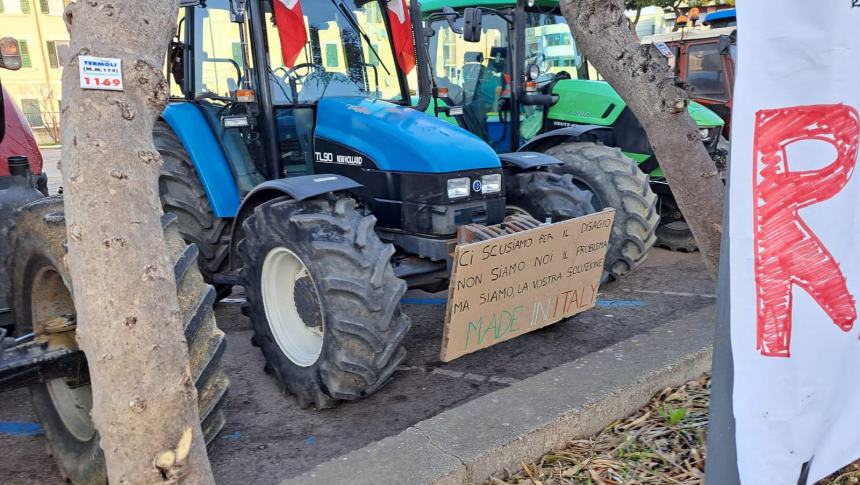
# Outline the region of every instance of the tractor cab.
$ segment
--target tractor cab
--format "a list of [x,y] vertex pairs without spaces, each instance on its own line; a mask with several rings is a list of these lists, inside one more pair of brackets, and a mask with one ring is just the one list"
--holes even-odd
[[[385,228],[403,240],[402,230],[428,237],[453,237],[456,223],[499,223],[504,215],[504,199],[500,184],[488,184],[498,190],[469,191],[463,196],[448,198],[448,179],[501,173],[499,158],[474,136],[428,117],[410,107],[412,93],[429,99],[429,90],[422,96],[420,82],[428,77],[417,75],[409,11],[393,12],[387,1],[331,0],[298,3],[302,18],[289,13],[279,15],[280,1],[211,0],[203,3],[186,2],[169,59],[174,99],[162,117],[188,150],[217,216],[235,218],[245,197],[266,182],[285,180],[284,184],[307,189],[307,182],[289,182],[292,178],[317,174],[342,175],[359,186],[351,188]],[[210,140],[197,127],[202,124],[209,127],[215,138]]]
[[[679,210],[642,126],[617,92],[605,82],[578,49],[557,0],[458,1],[426,0],[422,5],[425,24],[424,37],[434,83],[428,113],[469,130],[490,144],[496,152],[536,151],[564,159],[565,166],[554,169],[574,175],[582,186],[595,193],[604,192],[597,184],[607,182],[596,166],[587,167],[583,159],[586,142],[620,149],[626,160],[619,160],[619,166],[632,163],[648,177],[651,191],[661,196],[657,208],[661,224],[657,231],[660,245],[677,250],[695,250],[695,241]],[[699,134],[712,157],[720,164],[724,157],[718,145],[724,121],[717,114],[699,103],[691,102],[687,109],[699,128]],[[604,195],[597,208],[608,206],[621,197]],[[607,187],[606,191],[619,195],[622,187]],[[654,196],[643,192],[642,203],[648,203]]]

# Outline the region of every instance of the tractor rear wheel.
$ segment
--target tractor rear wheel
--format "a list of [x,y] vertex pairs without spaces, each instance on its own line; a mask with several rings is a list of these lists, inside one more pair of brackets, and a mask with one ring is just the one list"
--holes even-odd
[[354,400],[368,396],[385,384],[407,353],[401,344],[412,322],[400,309],[400,300],[406,289],[406,283],[395,276],[390,261],[394,247],[381,242],[374,230],[375,218],[371,215],[363,216],[356,211],[354,199],[332,195],[303,201],[282,197],[260,204],[243,223],[244,239],[239,243],[238,252],[242,262],[240,278],[248,300],[242,310],[251,320],[255,334],[254,341],[261,348],[269,369],[297,399],[302,408],[314,405],[319,409],[333,407],[338,400]]
[[[70,277],[65,261],[65,237],[66,229],[61,198],[53,197],[40,200],[24,207],[16,220],[14,262],[12,274],[15,321],[20,323],[15,331],[20,335],[39,330],[47,322],[75,316]],[[176,215],[163,216],[162,224],[177,280],[178,299],[184,323],[192,373],[198,392],[199,414],[207,443],[213,439],[224,425],[224,416],[219,408],[230,382],[219,366],[226,343],[223,332],[217,328],[212,307],[215,297],[214,289],[203,282],[195,263],[197,248],[185,244],[177,230]],[[34,409],[44,429],[50,449],[64,477],[76,484],[107,484],[104,456],[99,446],[99,437],[89,415],[92,404],[91,390],[85,371],[78,378],[56,379],[30,388]],[[69,330],[70,341],[74,343],[73,330]]]
[[153,141],[164,162],[159,179],[159,190],[164,213],[175,213],[179,219],[179,231],[187,243],[196,245],[200,252],[199,259],[199,269],[205,281],[215,286],[219,300],[229,295],[232,289],[230,285],[214,285],[212,276],[226,269],[228,265],[230,220],[216,217],[210,205],[208,197],[201,183],[194,165],[181,142],[166,122],[156,121],[153,132]]
[[592,203],[597,211],[610,207],[615,209],[615,219],[609,241],[609,248],[606,256],[605,271],[613,278],[621,277],[632,271],[646,260],[648,251],[656,242],[655,231],[659,222],[659,216],[656,209],[657,199],[650,187],[648,176],[641,171],[633,160],[623,154],[620,149],[592,142],[571,142],[552,147],[544,152],[561,160],[564,164],[549,168],[555,173],[571,175],[577,185],[592,192]]
[[559,174],[548,172],[524,172],[509,177],[505,180],[506,194],[506,200],[509,212],[523,211],[541,222],[548,216],[554,221],[560,221],[582,216],[595,212],[592,202],[592,194],[587,190],[583,190],[575,184],[572,176],[568,174]]

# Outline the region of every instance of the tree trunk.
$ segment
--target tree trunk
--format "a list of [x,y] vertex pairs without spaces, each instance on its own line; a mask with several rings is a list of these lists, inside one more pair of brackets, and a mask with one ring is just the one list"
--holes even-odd
[[[63,72],[62,151],[69,262],[77,314],[79,344],[88,359],[93,392],[92,418],[99,433],[111,484],[172,482],[189,483],[213,483],[197,412],[197,394],[192,379],[176,294],[174,277],[161,228],[157,179],[161,162],[152,140],[153,125],[166,103],[169,91],[161,70],[178,15],[178,0],[114,0],[110,2],[78,1],[68,7],[64,16],[71,35],[71,57]],[[80,89],[79,55],[122,59],[123,92]]]
[[690,226],[708,267],[715,279],[719,259],[724,185],[701,139],[696,125],[687,112],[689,96],[669,68],[665,57],[652,45],[640,46],[628,27],[621,0],[562,0],[561,9],[572,29],[577,45],[605,79],[623,98],[644,128],[680,208]]

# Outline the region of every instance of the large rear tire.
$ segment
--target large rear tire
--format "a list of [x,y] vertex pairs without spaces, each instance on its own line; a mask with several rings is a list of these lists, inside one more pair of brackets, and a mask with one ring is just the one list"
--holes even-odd
[[615,209],[615,219],[609,241],[609,248],[606,256],[605,271],[613,278],[619,278],[631,272],[646,260],[648,251],[653,247],[656,241],[655,231],[659,222],[659,216],[656,209],[657,198],[650,188],[648,176],[641,171],[633,160],[623,154],[620,149],[592,142],[571,142],[552,147],[544,152],[561,160],[564,164],[550,168],[553,172],[571,175],[575,183],[593,193],[592,203],[597,211],[610,207]]
[[319,409],[333,407],[338,400],[354,400],[368,396],[385,384],[407,353],[400,344],[410,327],[410,318],[401,312],[399,301],[406,290],[406,283],[395,276],[390,263],[394,247],[381,242],[374,231],[375,219],[372,215],[361,216],[356,210],[354,199],[329,196],[302,201],[281,197],[262,204],[243,223],[245,238],[239,243],[238,252],[243,264],[239,275],[248,300],[242,311],[251,319],[255,333],[254,342],[260,346],[269,368],[289,391],[296,395],[301,407],[315,405]]
[[[13,308],[18,334],[25,334],[41,327],[41,323],[63,316],[75,315],[70,276],[65,261],[65,239],[66,229],[61,198],[53,197],[40,200],[24,207],[16,220],[13,267]],[[178,298],[189,348],[190,365],[198,394],[199,413],[205,438],[209,443],[224,426],[224,416],[219,408],[226,393],[229,382],[220,365],[225,343],[223,332],[217,328],[212,307],[216,296],[213,288],[204,283],[196,267],[197,247],[186,245],[177,230],[176,216],[165,215],[162,222],[177,282]],[[104,456],[99,446],[99,437],[88,414],[92,402],[89,384],[71,385],[63,378],[30,388],[35,412],[42,424],[52,453],[63,476],[75,484],[107,484]]]
[[[164,162],[159,179],[159,190],[164,213],[175,213],[179,220],[179,231],[187,243],[196,245],[201,253],[198,258],[200,271],[206,283],[213,284],[213,275],[226,270],[229,263],[229,242],[230,220],[216,217],[213,212],[207,195],[201,183],[194,165],[181,142],[165,121],[156,121],[153,132],[153,141]],[[232,286],[215,284],[218,300],[231,294]]]

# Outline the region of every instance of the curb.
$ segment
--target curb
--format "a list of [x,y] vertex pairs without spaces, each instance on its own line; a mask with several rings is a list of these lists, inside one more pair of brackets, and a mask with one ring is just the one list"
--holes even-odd
[[703,309],[589,355],[539,374],[418,423],[398,434],[381,440],[319,465],[307,472],[281,483],[285,485],[302,484],[459,484],[483,481],[494,473],[519,468],[521,463],[536,460],[550,449],[562,447],[566,441],[595,434],[616,420],[629,415],[648,402],[657,391],[692,380],[710,369],[715,316],[714,305]]

